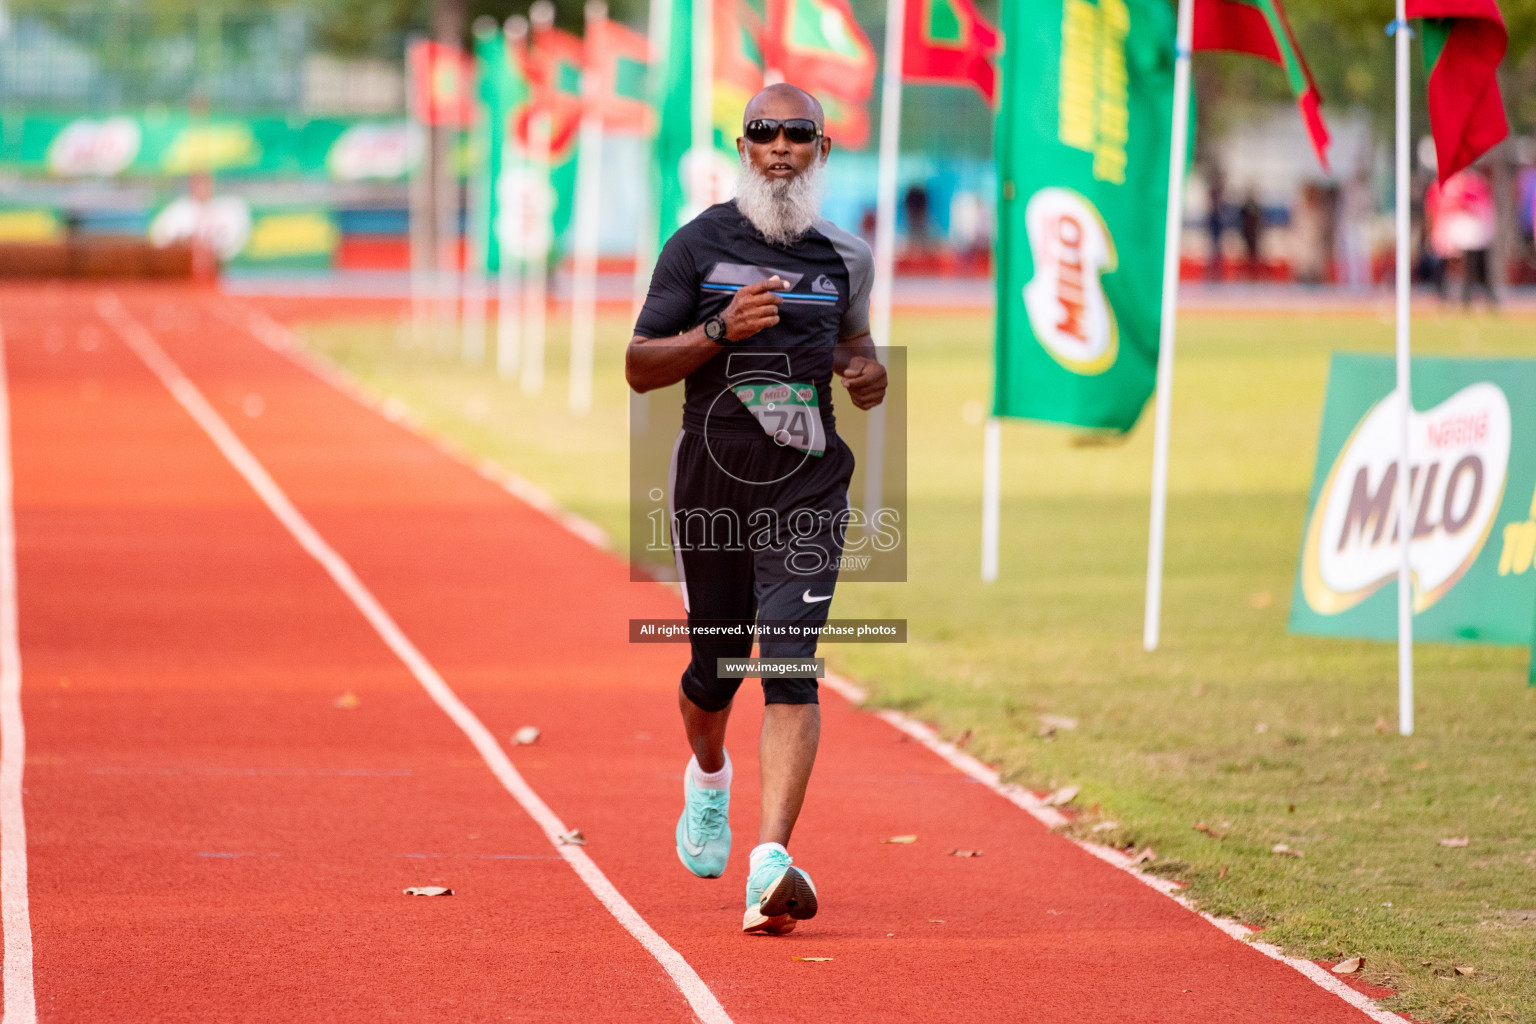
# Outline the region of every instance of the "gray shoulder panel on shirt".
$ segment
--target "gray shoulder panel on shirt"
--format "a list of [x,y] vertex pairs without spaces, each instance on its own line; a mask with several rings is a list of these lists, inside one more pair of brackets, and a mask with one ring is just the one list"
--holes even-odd
[[[842,229],[822,218],[815,223],[814,228],[830,241],[846,266],[849,275],[850,291],[848,309],[843,318],[841,333],[845,337],[863,333],[869,329],[869,306],[873,275],[873,256],[869,245],[862,239]],[[883,339],[876,339],[877,344]]]

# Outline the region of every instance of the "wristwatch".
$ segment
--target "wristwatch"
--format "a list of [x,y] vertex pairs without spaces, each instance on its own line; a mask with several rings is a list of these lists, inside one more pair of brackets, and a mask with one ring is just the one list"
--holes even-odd
[[707,339],[713,342],[724,344],[728,341],[726,323],[722,316],[717,315],[709,318],[702,325]]

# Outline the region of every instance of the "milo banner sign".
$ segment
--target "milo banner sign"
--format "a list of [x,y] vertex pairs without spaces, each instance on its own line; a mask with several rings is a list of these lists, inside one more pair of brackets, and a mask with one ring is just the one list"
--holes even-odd
[[1119,431],[1131,429],[1155,386],[1171,123],[1174,46],[1174,9],[1164,0],[1035,0],[1002,5],[1005,48],[996,145],[999,185],[995,414]]
[[[1396,581],[1404,533],[1409,535],[1415,639],[1529,645],[1536,619],[1536,445],[1514,441],[1536,437],[1536,361],[1415,358],[1408,470],[1400,465],[1402,397],[1395,389],[1394,359],[1387,356],[1335,354],[1331,366],[1309,513],[1291,608],[1291,628],[1294,632],[1387,640],[1397,637]],[[1405,532],[1399,514],[1400,488],[1409,488],[1410,526]]]

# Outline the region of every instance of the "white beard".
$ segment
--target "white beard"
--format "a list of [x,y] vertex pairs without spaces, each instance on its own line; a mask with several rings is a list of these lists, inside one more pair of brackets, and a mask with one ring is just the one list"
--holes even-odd
[[758,171],[743,154],[737,183],[736,194],[738,209],[771,244],[786,246],[798,241],[819,220],[824,161],[816,160],[802,173],[791,179],[772,179]]

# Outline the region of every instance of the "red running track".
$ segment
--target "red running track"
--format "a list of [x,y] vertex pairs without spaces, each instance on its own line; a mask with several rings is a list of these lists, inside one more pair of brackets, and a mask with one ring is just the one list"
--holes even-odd
[[[690,1021],[694,1012],[655,958],[616,922],[318,563],[305,553],[155,376],[97,313],[98,289],[0,290],[0,319],[11,398],[27,760],[25,800],[39,1021]],[[586,852],[636,910],[694,970],[737,1023],[808,1021],[1365,1022],[1365,1014],[1063,839],[885,724],[828,693],[821,756],[793,851],[823,893],[823,913],[787,938],[740,935],[746,852],[756,825],[755,700],[744,699],[734,726],[736,854],[723,880],[695,880],[678,863],[672,846],[685,754],[673,697],[684,648],[626,643],[629,617],[680,615],[678,603],[480,475],[231,325],[245,307],[211,295],[139,288],[118,295],[480,720],[501,740],[526,723],[542,728],[538,746],[509,749],[517,768],[555,813],[587,836]],[[451,885],[454,897],[406,898],[404,886]],[[901,832],[920,836],[910,847],[879,842]],[[954,847],[985,849],[983,858],[947,857]]]

